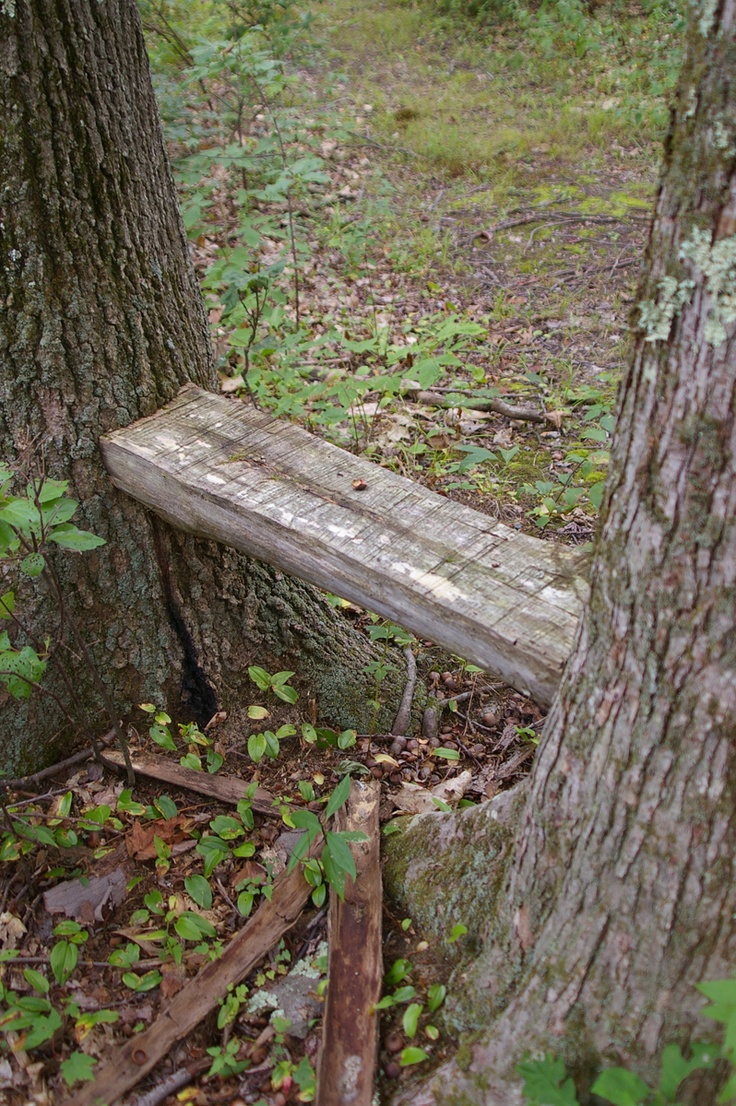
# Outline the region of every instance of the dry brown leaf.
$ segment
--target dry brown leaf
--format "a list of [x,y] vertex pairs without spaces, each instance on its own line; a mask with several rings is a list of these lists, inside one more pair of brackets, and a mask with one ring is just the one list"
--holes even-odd
[[252,860],[247,860],[232,874],[230,883],[233,887],[237,887],[241,883],[246,881],[254,883],[261,883],[266,881],[267,877],[267,872],[264,866]]
[[27,931],[26,927],[20,918],[7,911],[0,914],[0,945],[4,949],[15,949],[20,941]]
[[139,820],[135,820],[125,837],[128,854],[134,859],[139,860],[155,859],[157,855],[154,838],[158,838],[168,845],[173,845],[185,840],[192,823],[190,819],[180,816],[169,819],[155,821],[144,826]]
[[570,412],[564,409],[559,409],[557,410],[545,412],[545,419],[553,425],[558,431],[561,427],[563,418],[567,417]]
[[161,994],[164,999],[169,999],[179,992],[185,984],[187,980],[186,970],[182,966],[171,963],[164,963],[160,969],[162,977],[160,986]]
[[223,394],[230,394],[235,392],[244,387],[244,377],[239,373],[236,377],[224,377],[220,379],[220,389]]

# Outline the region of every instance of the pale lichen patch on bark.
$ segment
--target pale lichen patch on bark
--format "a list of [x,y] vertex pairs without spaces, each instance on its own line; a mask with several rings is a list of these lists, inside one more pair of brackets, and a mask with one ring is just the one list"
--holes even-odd
[[661,341],[667,341],[673,320],[688,300],[695,286],[691,280],[679,281],[671,276],[665,276],[659,281],[657,300],[644,300],[639,305],[640,318],[639,324],[646,333],[645,341],[651,343]]
[[715,15],[718,4],[718,0],[703,0],[700,4],[694,4],[695,8],[700,10],[701,14],[701,18],[698,22],[698,29],[703,37],[707,38],[712,30],[715,19]]
[[721,112],[714,118],[712,126],[713,138],[713,143],[716,148],[723,151],[725,157],[731,157],[736,154],[736,150],[733,145],[733,123]]
[[723,237],[712,243],[710,232],[694,226],[690,239],[680,246],[679,255],[682,260],[689,259],[705,277],[706,287],[711,303],[704,329],[704,338],[709,345],[718,346],[727,340],[726,327],[736,320],[736,236]]

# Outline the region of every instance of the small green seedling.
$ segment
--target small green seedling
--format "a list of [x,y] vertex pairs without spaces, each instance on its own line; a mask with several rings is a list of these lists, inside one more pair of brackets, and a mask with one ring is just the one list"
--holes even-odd
[[289,679],[296,674],[292,671],[281,671],[272,675],[259,666],[250,666],[248,670],[249,676],[261,691],[270,691],[278,698],[290,704],[296,703],[298,696],[297,691],[288,684]]
[[[325,829],[322,821],[311,811],[302,809],[290,812],[290,819],[294,827],[305,830],[294,849],[286,870],[291,871],[299,861],[304,859],[315,840],[321,833],[324,843],[319,863],[325,882],[331,886],[340,898],[344,898],[346,878],[355,880],[357,872],[349,843],[367,840],[366,835],[359,831],[330,831]],[[323,818],[325,824],[348,800],[352,779],[346,775],[334,790],[326,805]],[[313,884],[315,900],[323,902],[325,894],[310,868],[310,878],[315,879]]]

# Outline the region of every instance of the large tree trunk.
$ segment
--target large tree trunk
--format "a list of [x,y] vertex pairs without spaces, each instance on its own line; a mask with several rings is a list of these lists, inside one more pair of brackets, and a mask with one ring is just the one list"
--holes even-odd
[[[522,1101],[514,1065],[527,1050],[546,1049],[563,1056],[583,1087],[602,1061],[627,1063],[648,1077],[655,1071],[654,1057],[667,1042],[713,1037],[714,1024],[700,1018],[695,982],[731,975],[736,952],[736,345],[736,53],[733,0],[720,9],[695,16],[666,154],[638,310],[636,353],[621,390],[605,519],[592,573],[590,602],[540,749],[513,845],[513,825],[494,818],[494,804],[456,820],[441,815],[440,847],[460,859],[469,848],[479,848],[453,920],[473,918],[478,957],[456,971],[452,1016],[458,1027],[485,1031],[415,1102],[513,1104]],[[395,847],[394,874],[407,874],[413,889],[407,910],[415,915],[443,874],[437,871],[438,841],[424,851],[430,832],[424,819]],[[490,863],[494,879],[482,887],[479,866]],[[702,1084],[696,1101],[714,1101]]]
[[[215,380],[205,312],[188,253],[158,119],[138,16],[133,0],[106,5],[87,0],[18,0],[0,5],[0,301],[3,306],[0,345],[0,456],[27,473],[41,471],[71,482],[71,493],[82,502],[80,523],[106,539],[107,545],[82,556],[63,554],[55,559],[66,599],[121,714],[143,699],[175,705],[182,698],[200,719],[237,692],[247,663],[297,668],[299,686],[317,700],[321,718],[343,725],[365,725],[369,684],[361,672],[370,654],[363,640],[312,591],[228,550],[170,531],[110,486],[97,449],[99,435],[155,411],[188,380],[212,388]],[[25,706],[0,693],[3,771],[37,766],[74,737],[52,698],[36,693]],[[73,673],[76,703],[60,678],[59,615],[41,589],[17,610],[25,624],[40,639],[48,632],[56,649],[45,681],[83,725],[108,727],[92,682],[80,663]]]

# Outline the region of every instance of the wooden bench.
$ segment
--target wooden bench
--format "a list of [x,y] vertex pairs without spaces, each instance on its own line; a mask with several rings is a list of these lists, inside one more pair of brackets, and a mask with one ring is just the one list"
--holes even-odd
[[580,572],[581,557],[575,551],[524,535],[476,511],[443,498],[417,484],[240,402],[226,399],[188,384],[166,408],[100,440],[103,456],[113,482],[176,527],[199,536],[220,541],[386,617],[491,672],[544,706],[551,701],[571,646],[588,587]]

